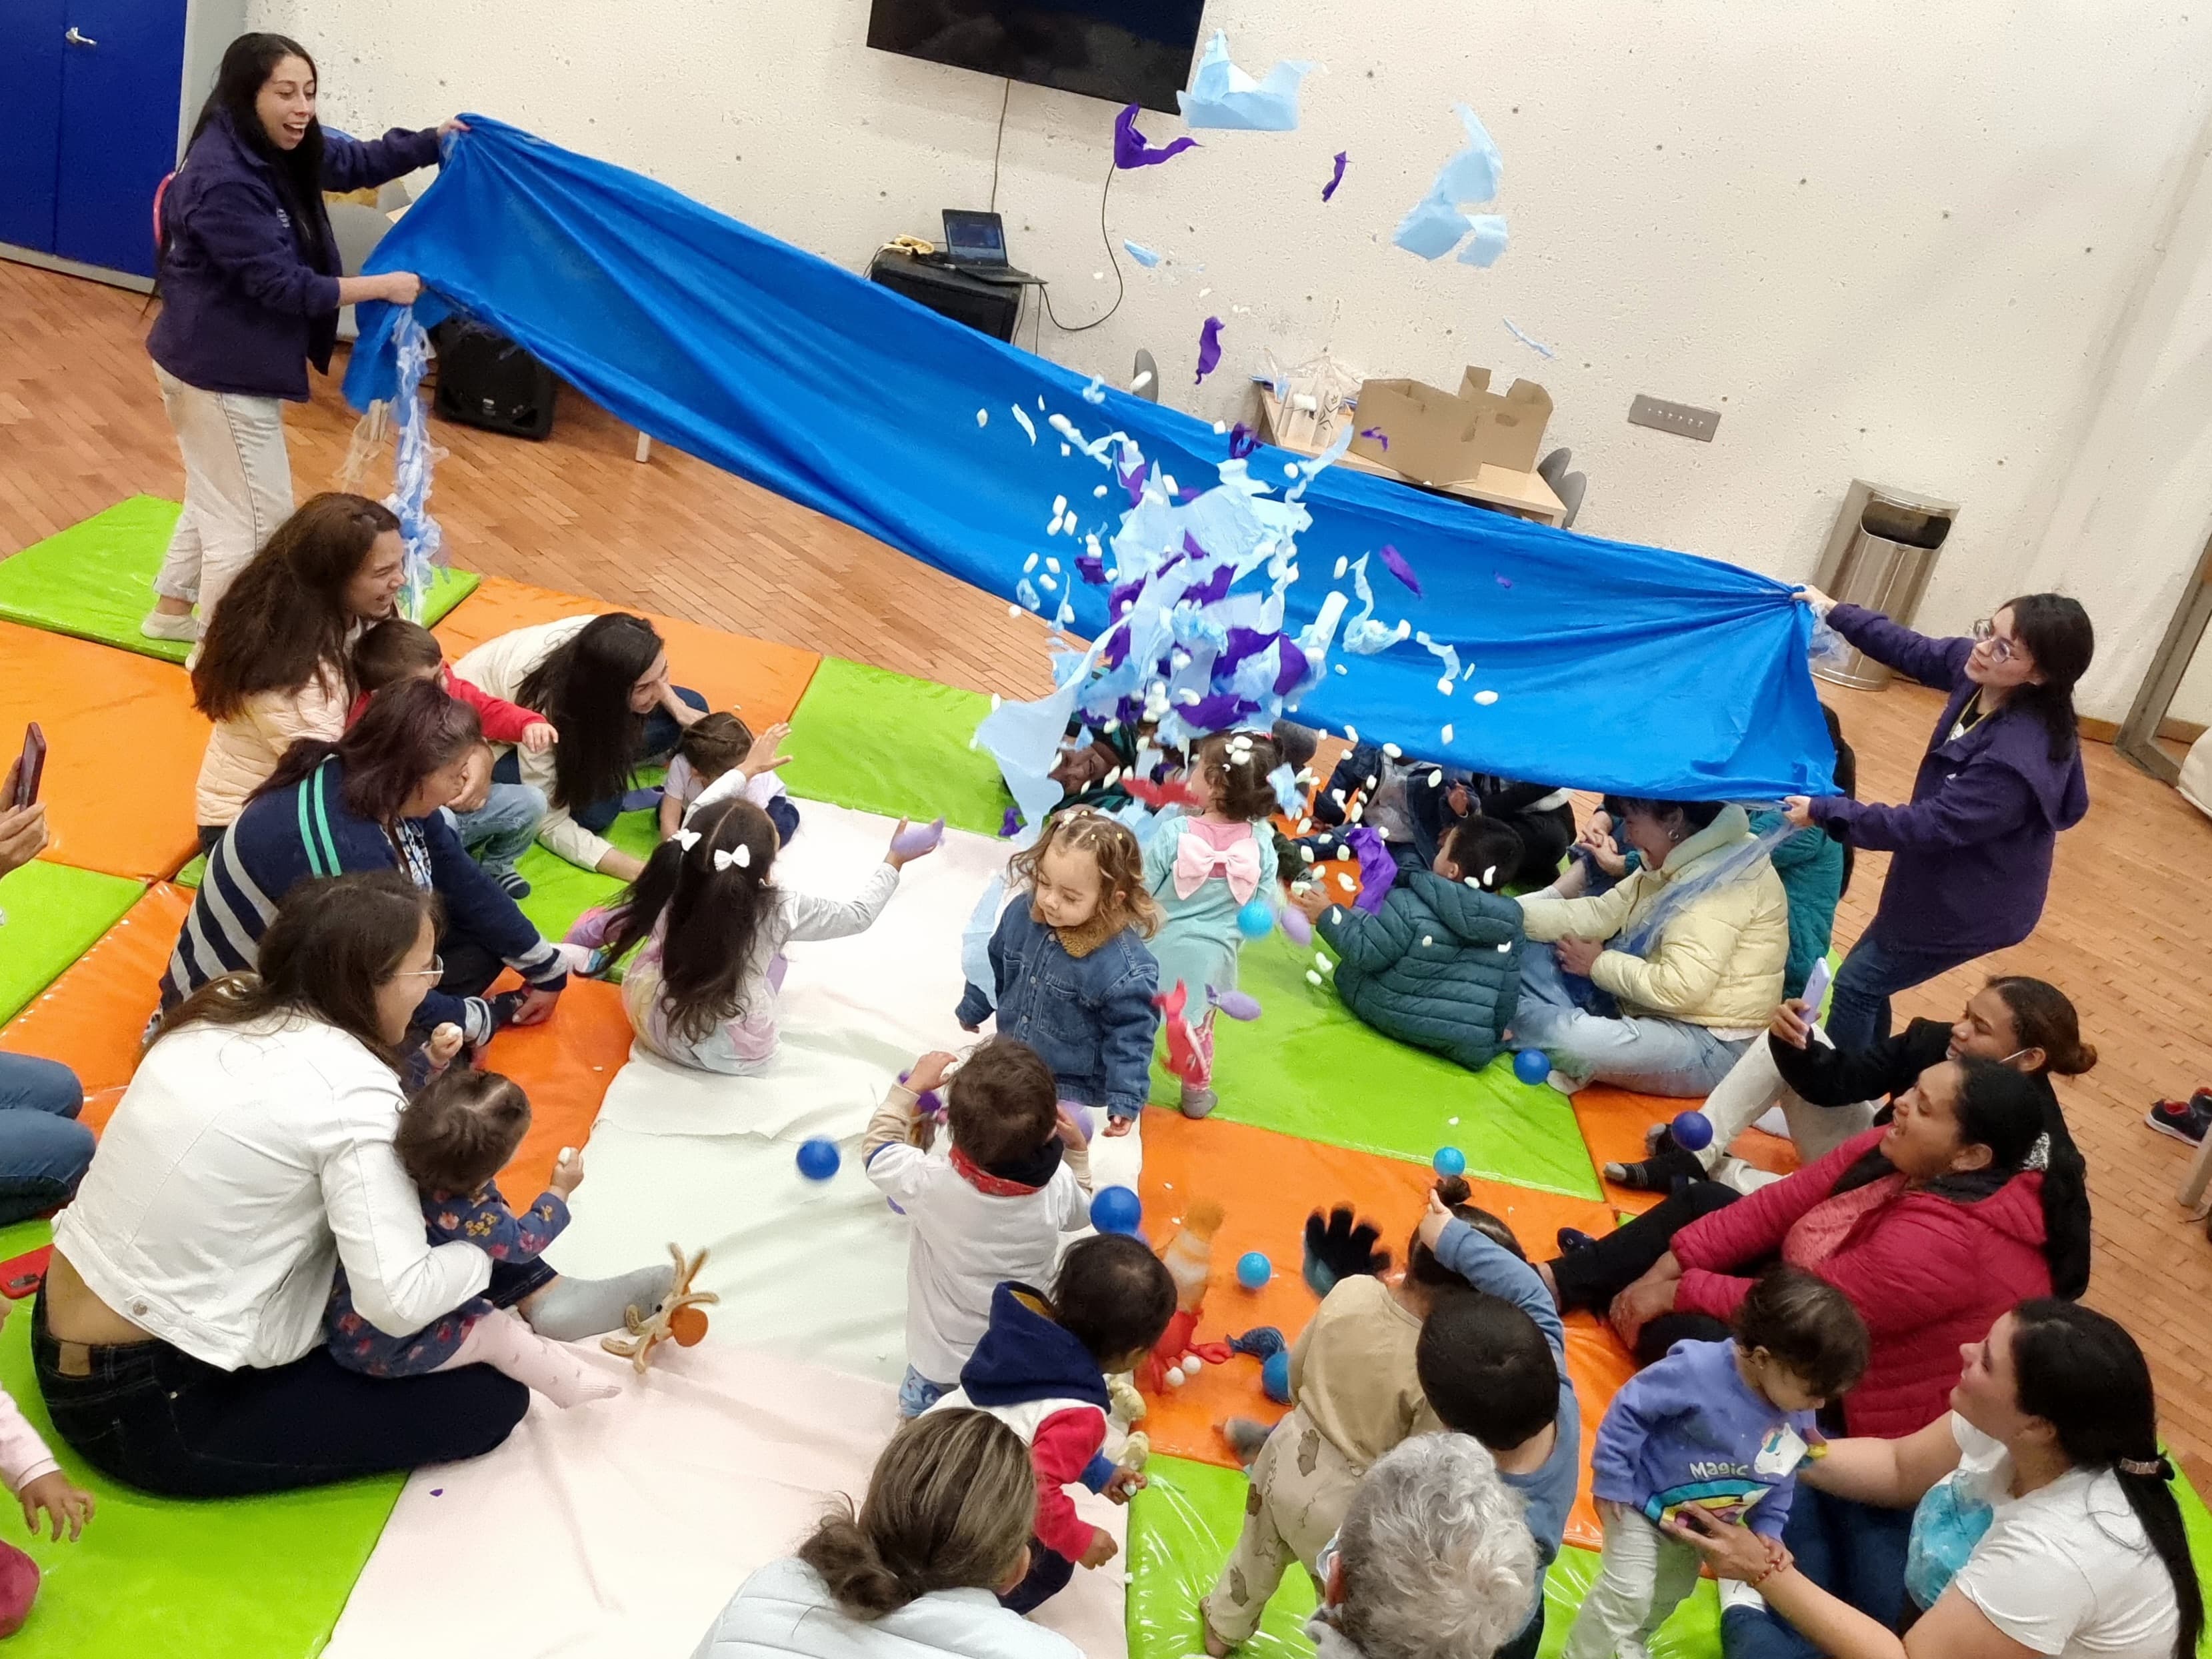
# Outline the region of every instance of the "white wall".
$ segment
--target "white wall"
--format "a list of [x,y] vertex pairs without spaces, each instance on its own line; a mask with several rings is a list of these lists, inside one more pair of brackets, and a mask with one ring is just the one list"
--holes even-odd
[[[1214,0],[1206,9],[1250,70],[1293,54],[1320,61],[1295,135],[1205,134],[1203,149],[1115,181],[1111,232],[1206,267],[1202,276],[1128,269],[1128,301],[1093,332],[1042,336],[1046,356],[1122,379],[1139,345],[1159,356],[1170,398],[1208,417],[1237,415],[1264,347],[1293,363],[1328,345],[1360,371],[1452,380],[1464,362],[1542,379],[1559,404],[1553,430],[1592,478],[1582,528],[1718,556],[1786,576],[1808,576],[1842,491],[1855,475],[1964,502],[1962,520],[1921,611],[1924,624],[1958,627],[2038,573],[2081,592],[2109,638],[2162,625],[2160,582],[2193,559],[2212,513],[2212,473],[2173,480],[2169,506],[2102,534],[2080,453],[2094,428],[2112,433],[2126,327],[2154,286],[2212,100],[2212,4],[2180,0],[1326,0],[1310,6]],[[987,202],[1003,82],[865,50],[867,0],[253,0],[254,24],[298,34],[321,57],[325,112],[357,131],[476,108],[643,172],[854,269],[895,234],[934,234],[938,208]],[[1114,291],[1097,224],[1113,109],[1075,96],[1014,87],[998,191],[1017,262],[1050,277],[1065,321],[1096,317]],[[1390,246],[1389,232],[1455,143],[1455,100],[1480,112],[1504,149],[1513,248],[1492,271],[1422,262]],[[1722,409],[1719,442],[1705,447],[1624,424],[1638,391]],[[2212,434],[2212,374],[2160,379],[2160,428]],[[1224,372],[1194,391],[1189,368],[1207,313],[1228,321]],[[2091,711],[2118,717],[2142,669],[2119,685],[2102,663]],[[1346,185],[1326,207],[1317,195],[1335,149],[1352,154]],[[1547,365],[1509,337],[1504,316],[1560,353]],[[2187,293],[2197,266],[2165,278]]]

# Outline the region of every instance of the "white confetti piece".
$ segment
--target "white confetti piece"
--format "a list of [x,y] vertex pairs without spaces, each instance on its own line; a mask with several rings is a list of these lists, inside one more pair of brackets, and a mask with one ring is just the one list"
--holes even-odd
[[1453,1116],[1448,1119],[1448,1127],[1457,1127],[1462,1120],[1457,1116]]
[[1494,865],[1485,869],[1480,878],[1481,884],[1486,887],[1490,886],[1494,881],[1496,874],[1496,867]]
[[1301,847],[1299,850],[1303,861],[1308,864],[1314,863],[1316,857],[1315,850],[1310,847]]
[[988,427],[988,413],[987,409],[979,408],[976,413],[976,422],[979,428]]
[[1433,789],[1442,787],[1443,781],[1443,774],[1441,769],[1432,770],[1427,781],[1428,787]]
[[1341,676],[1346,675],[1348,671],[1343,664],[1332,664],[1333,670],[1335,674]]
[[1212,430],[1218,435],[1225,434],[1229,429],[1228,423],[1223,421],[1216,420],[1212,424]]
[[1346,891],[1352,891],[1357,884],[1349,874],[1339,872],[1336,878],[1339,885]]
[[[1347,724],[1345,729],[1345,734],[1348,741],[1355,744],[1360,741],[1356,727]],[[1372,787],[1376,781],[1372,776],[1368,781],[1368,787]]]
[[1154,376],[1152,371],[1146,370],[1139,373],[1130,384],[1130,390],[1133,392],[1140,391],[1152,383]]
[[1335,562],[1333,576],[1333,580],[1341,580],[1346,573],[1348,566],[1348,558],[1345,556],[1340,556]]
[[1430,948],[1433,947],[1434,942],[1432,935],[1424,935],[1421,940],[1422,947]]
[[1012,409],[1012,416],[1034,446],[1037,435],[1034,423],[1026,412],[1016,404]]
[[1040,555],[1033,551],[1027,558],[1022,568],[1024,574],[1034,572],[1040,560]]
[[1493,690],[1485,690],[1475,692],[1474,700],[1479,704],[1485,706],[1495,705],[1498,699],[1498,694]]
[[1394,742],[1386,742],[1382,746],[1382,752],[1389,758],[1395,759],[1401,757],[1404,750]]
[[1442,741],[1448,746],[1453,742],[1455,727],[1451,725],[1448,724],[1442,727],[1441,732]]
[[1310,984],[1316,988],[1322,987],[1322,981],[1321,975],[1316,971],[1310,969],[1305,972],[1305,978]]
[[1285,476],[1291,478],[1296,478],[1301,476],[1301,470],[1298,465],[1294,463],[1285,464],[1284,470]]
[[1067,458],[1073,454],[1073,447],[1068,443],[1062,443],[1060,447],[1060,453],[1062,458]]

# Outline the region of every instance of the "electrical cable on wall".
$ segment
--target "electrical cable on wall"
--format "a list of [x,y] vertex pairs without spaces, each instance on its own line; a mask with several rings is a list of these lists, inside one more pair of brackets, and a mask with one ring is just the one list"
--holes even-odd
[[1009,76],[1005,83],[994,156],[994,168],[988,210],[995,212],[1002,153],[1012,80]]
[[1045,312],[1060,332],[1069,334],[1080,333],[1101,325],[1117,312],[1126,295],[1126,285],[1118,255],[1107,229],[1107,207],[1112,183],[1119,166],[1109,160],[1109,170],[1102,190],[1099,210],[1100,233],[1114,270],[1117,287],[1116,299],[1105,313],[1090,322],[1072,326],[1060,323],[1052,307],[1048,289],[1041,290]]

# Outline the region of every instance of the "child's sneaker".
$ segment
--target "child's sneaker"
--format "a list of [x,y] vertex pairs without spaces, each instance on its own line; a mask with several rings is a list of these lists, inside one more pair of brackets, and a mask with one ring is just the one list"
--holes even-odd
[[2191,1146],[2201,1146],[2212,1120],[2212,1090],[2199,1090],[2185,1102],[2166,1100],[2157,1101],[2146,1116],[2145,1122],[2152,1130]]
[[154,640],[171,641],[198,641],[200,630],[198,618],[190,611],[180,615],[173,615],[156,610],[149,613],[142,621],[139,630],[143,636]]
[[1209,1088],[1196,1086],[1185,1083],[1182,1088],[1179,1104],[1182,1114],[1188,1118],[1196,1120],[1208,1116],[1218,1104],[1218,1096]]

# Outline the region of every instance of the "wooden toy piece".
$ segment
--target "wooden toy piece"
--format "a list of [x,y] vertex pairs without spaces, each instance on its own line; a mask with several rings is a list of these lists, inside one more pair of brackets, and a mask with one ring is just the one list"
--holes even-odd
[[668,1248],[676,1265],[676,1274],[669,1290],[651,1314],[641,1318],[635,1308],[625,1310],[625,1334],[603,1337],[602,1346],[606,1351],[629,1360],[641,1376],[648,1370],[653,1349],[664,1341],[673,1340],[680,1346],[693,1346],[707,1334],[708,1318],[702,1308],[719,1302],[718,1293],[696,1291],[690,1287],[709,1254],[704,1248],[689,1259],[680,1247],[672,1243]]

